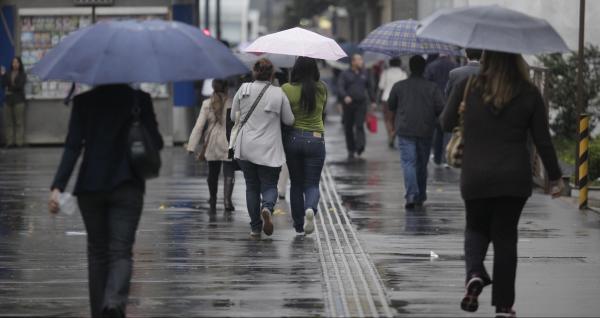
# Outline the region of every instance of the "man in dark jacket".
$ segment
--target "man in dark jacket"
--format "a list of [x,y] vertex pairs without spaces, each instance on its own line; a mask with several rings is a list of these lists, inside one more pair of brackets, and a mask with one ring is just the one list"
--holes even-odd
[[365,149],[366,141],[364,126],[367,109],[367,104],[370,102],[372,108],[375,108],[375,95],[374,84],[372,78],[367,70],[363,69],[363,60],[361,55],[357,54],[352,55],[351,68],[341,73],[338,80],[338,95],[342,98],[343,110],[343,119],[348,155],[349,159],[353,159],[355,153],[360,156]]
[[[444,55],[440,55],[439,57],[427,65],[424,76],[426,79],[436,83],[441,91],[444,92],[449,80],[449,74],[451,70],[455,69],[458,65],[452,60],[450,56]],[[446,145],[450,138],[450,134],[444,133],[438,124],[436,124],[436,129],[434,130],[433,141],[434,163],[439,166],[445,162],[444,154]]]
[[163,141],[158,129],[150,95],[123,84],[102,85],[75,97],[63,155],[53,183],[49,206],[51,213],[57,213],[59,209],[60,194],[65,190],[78,158],[83,150],[83,157],[74,191],[76,195],[87,233],[88,273],[91,310],[92,317],[124,317],[127,302],[132,271],[132,250],[142,210],[145,181],[134,172],[128,153],[128,133],[133,121],[133,105],[136,94],[140,113],[140,120],[157,150],[163,148]]
[[456,68],[450,71],[448,81],[445,90],[445,96],[449,97],[451,92],[457,84],[461,82],[470,76],[479,74],[480,68],[480,61],[482,54],[482,50],[476,49],[467,49],[465,50],[468,61],[466,65]]
[[391,90],[388,101],[389,109],[394,112],[395,120],[395,130],[397,134],[406,191],[406,209],[412,209],[421,206],[426,199],[427,168],[432,140],[433,131],[437,121],[437,116],[442,112],[444,105],[443,93],[436,84],[423,78],[425,66],[425,59],[420,56],[413,56],[409,61],[411,76],[407,79],[396,83]]

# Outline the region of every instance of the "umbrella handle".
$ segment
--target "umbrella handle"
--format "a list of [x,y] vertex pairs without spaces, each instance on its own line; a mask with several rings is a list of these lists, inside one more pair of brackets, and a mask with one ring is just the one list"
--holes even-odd
[[63,102],[65,106],[67,106],[69,105],[71,101],[76,88],[76,86],[75,82],[73,82],[69,91],[69,92],[65,98]]

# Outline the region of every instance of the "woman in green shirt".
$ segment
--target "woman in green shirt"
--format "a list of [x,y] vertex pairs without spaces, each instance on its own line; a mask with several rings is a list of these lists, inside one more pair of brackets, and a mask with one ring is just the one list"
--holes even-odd
[[291,184],[290,199],[294,227],[297,233],[311,234],[314,230],[314,217],[316,213],[320,197],[319,188],[320,175],[325,161],[325,149],[323,115],[327,99],[327,87],[320,81],[320,74],[315,60],[307,57],[299,57],[294,66],[291,73],[291,83],[283,85],[282,88],[289,100],[295,119],[294,125],[285,129],[283,142]]

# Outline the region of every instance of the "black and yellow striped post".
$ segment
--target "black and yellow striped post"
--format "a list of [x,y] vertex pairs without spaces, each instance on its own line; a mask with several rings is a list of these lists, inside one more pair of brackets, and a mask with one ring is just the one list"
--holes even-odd
[[577,163],[579,195],[579,209],[586,209],[588,205],[588,171],[589,163],[588,165],[589,157],[589,115],[583,114],[579,116],[578,132],[579,130],[578,141],[578,158]]

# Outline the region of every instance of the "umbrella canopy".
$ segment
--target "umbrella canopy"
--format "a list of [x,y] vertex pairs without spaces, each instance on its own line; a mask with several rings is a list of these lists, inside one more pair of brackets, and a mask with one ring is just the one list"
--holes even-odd
[[297,27],[289,29],[260,37],[244,49],[245,52],[262,53],[270,53],[309,57],[318,59],[333,60],[337,60],[348,55],[343,50],[334,40],[311,31]]
[[437,41],[433,40],[418,38],[416,34],[416,30],[419,23],[413,20],[399,20],[382,25],[367,35],[367,37],[360,43],[359,47],[365,50],[370,51],[377,52],[392,56],[396,56],[422,54],[432,54],[437,53],[451,55],[462,55],[461,51],[458,47]]
[[89,26],[72,33],[44,56],[32,69],[32,73],[44,80],[64,80],[93,85],[115,83],[153,82],[157,83],[212,78],[225,78],[229,76],[249,72],[248,68],[234,56],[228,48],[220,42],[203,34],[199,29],[180,22],[154,20],[140,21],[106,21]]
[[278,71],[283,68],[291,68],[295,65],[296,57],[290,55],[272,54],[256,54],[244,52],[235,52],[234,55],[246,65],[250,70],[258,60],[262,58],[266,58],[270,60]]
[[442,41],[464,47],[513,53],[534,54],[557,52],[566,52],[570,50],[563,40],[552,26],[547,21],[495,5],[490,6],[481,6],[465,7],[439,11],[424,20],[417,31],[417,36]]

